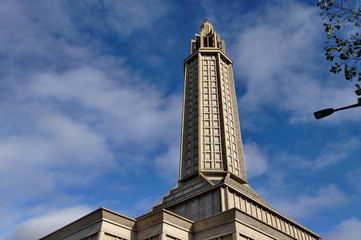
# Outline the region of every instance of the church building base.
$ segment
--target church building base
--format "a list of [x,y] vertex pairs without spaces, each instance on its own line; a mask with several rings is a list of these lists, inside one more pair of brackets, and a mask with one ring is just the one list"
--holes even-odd
[[135,219],[128,217],[104,208],[99,209],[52,233],[39,240],[54,240],[58,239],[71,240],[171,240],[269,240],[292,240],[296,239],[309,240],[313,240],[320,239],[320,236],[311,232],[306,232],[295,229],[287,234],[282,230],[265,223],[259,219],[236,208],[233,208],[228,210],[197,221],[192,221],[167,210],[163,209],[145,215]]

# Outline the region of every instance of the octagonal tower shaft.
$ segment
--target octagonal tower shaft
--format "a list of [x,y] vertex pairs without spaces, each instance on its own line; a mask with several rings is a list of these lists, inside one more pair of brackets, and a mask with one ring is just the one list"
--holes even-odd
[[194,40],[191,40],[191,55],[184,62],[184,86],[181,147],[180,174],[180,183],[199,175],[200,173],[212,181],[219,181],[228,173],[243,183],[247,183],[244,159],[237,105],[232,65],[233,61],[226,55],[224,41],[220,39],[220,35],[215,33],[212,25],[206,20],[201,26],[200,34],[196,34]]

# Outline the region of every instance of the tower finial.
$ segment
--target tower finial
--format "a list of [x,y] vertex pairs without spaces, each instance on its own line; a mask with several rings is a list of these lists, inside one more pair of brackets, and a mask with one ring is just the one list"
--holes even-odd
[[192,54],[196,51],[201,48],[209,48],[222,50],[225,54],[225,45],[223,40],[220,40],[220,35],[215,32],[211,23],[209,23],[208,18],[204,18],[204,22],[201,24],[200,29],[200,34],[196,34],[194,40],[191,40],[191,54]]

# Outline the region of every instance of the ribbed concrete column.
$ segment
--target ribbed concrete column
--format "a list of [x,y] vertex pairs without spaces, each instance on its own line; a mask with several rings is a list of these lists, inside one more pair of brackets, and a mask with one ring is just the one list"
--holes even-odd
[[238,232],[234,232],[232,235],[232,240],[240,240],[240,238]]
[[100,231],[102,232],[99,232],[98,236],[98,240],[102,240],[106,238],[105,237],[104,234],[105,236],[104,232]]
[[159,236],[159,240],[166,240],[166,234],[165,233],[161,233]]

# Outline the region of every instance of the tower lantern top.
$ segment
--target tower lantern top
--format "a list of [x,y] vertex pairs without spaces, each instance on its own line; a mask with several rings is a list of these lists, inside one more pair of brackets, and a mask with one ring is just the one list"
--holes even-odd
[[213,34],[213,26],[208,22],[208,18],[205,18],[204,22],[201,26],[200,31],[201,35],[206,36]]
[[195,34],[195,39],[191,41],[191,54],[195,53],[199,48],[199,50],[206,49],[213,49],[213,50],[217,49],[221,50],[225,53],[225,45],[224,40],[220,40],[220,35],[215,32],[212,25],[208,22],[208,18],[205,18],[204,23],[201,25],[200,30],[200,34]]

